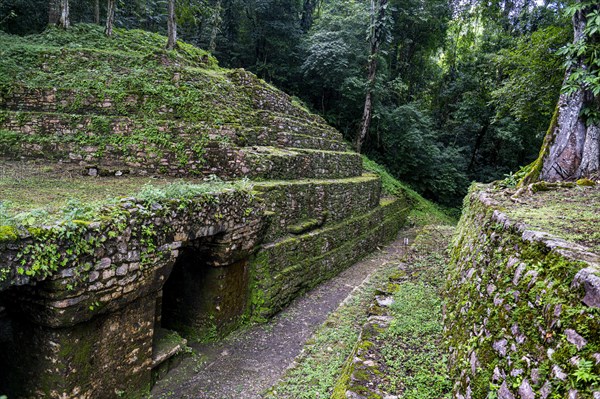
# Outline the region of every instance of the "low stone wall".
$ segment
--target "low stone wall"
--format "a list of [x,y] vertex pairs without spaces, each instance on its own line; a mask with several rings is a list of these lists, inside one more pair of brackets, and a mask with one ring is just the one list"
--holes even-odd
[[259,119],[266,125],[242,128],[232,125],[213,125],[205,123],[188,123],[171,120],[134,120],[124,117],[92,116],[31,112],[5,112],[0,112],[0,131],[0,155],[12,159],[41,159],[59,163],[64,168],[91,175],[165,175],[177,177],[200,176],[214,174],[222,178],[296,179],[301,178],[342,178],[360,175],[362,165],[359,154],[349,152],[338,131],[306,120],[273,116],[264,110]]
[[[365,175],[349,179],[292,181],[264,183],[254,186],[264,200],[264,207],[270,214],[264,241],[271,242],[287,235],[297,227],[312,220],[316,223],[317,227],[331,225],[371,211],[379,205],[381,194],[381,181],[376,175]],[[306,231],[299,231],[295,234],[303,233]]]
[[455,241],[447,288],[446,331],[451,353],[451,377],[455,380],[454,397],[458,399],[497,398],[501,399],[568,398],[600,398],[600,350],[600,257],[581,246],[544,233],[529,230],[527,226],[505,216],[494,197],[502,194],[488,187],[474,186],[467,198]]

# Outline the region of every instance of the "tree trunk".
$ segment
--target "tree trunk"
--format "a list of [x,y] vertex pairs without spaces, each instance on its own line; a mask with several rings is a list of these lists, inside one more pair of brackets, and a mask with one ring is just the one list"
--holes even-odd
[[[362,119],[361,120],[360,130],[356,144],[356,151],[360,153],[370,127],[370,123],[372,118],[372,105],[373,87],[376,76],[376,61],[371,60],[369,63],[369,68],[368,87],[365,100]],[[377,57],[373,57],[374,60]]]
[[175,49],[177,40],[177,27],[175,17],[175,0],[168,0],[168,18],[167,22],[168,28],[168,35],[167,50],[171,50]]
[[69,8],[69,0],[54,0],[50,2],[49,9],[49,25],[55,25],[61,28],[67,29],[70,27]]
[[51,25],[58,25],[60,18],[60,10],[61,4],[60,0],[51,0],[49,3],[48,20],[48,24]]
[[373,92],[377,74],[377,59],[380,47],[385,35],[385,30],[384,23],[386,15],[386,11],[388,0],[379,0],[376,6],[375,0],[371,0],[371,23],[369,35],[370,47],[370,54],[368,68],[367,90],[361,122],[360,128],[356,142],[356,151],[360,153],[369,130],[372,117],[373,106],[372,103]]
[[105,29],[105,35],[109,37],[112,37],[113,33],[113,29],[115,13],[115,0],[108,0],[107,5],[107,15]]
[[301,20],[301,27],[303,32],[305,33],[309,31],[313,23],[313,15],[315,7],[315,0],[304,0],[303,10]]
[[220,31],[222,21],[221,14],[222,8],[221,4],[221,0],[217,0],[213,14],[210,22],[211,26],[211,34],[209,44],[209,52],[214,53],[216,49],[216,44],[218,32]]
[[[554,181],[574,180],[595,175],[600,172],[600,126],[597,120],[586,120],[582,112],[585,108],[598,109],[598,98],[594,97],[591,91],[583,87],[571,94],[561,93],[553,120],[544,140],[543,146],[538,159],[534,164],[521,184],[528,184],[536,180]],[[582,40],[586,24],[585,11],[578,11],[573,18],[575,41]],[[575,68],[588,69],[581,59],[578,65],[567,71],[565,83]]]
[[100,24],[100,0],[95,0],[94,9],[94,20],[95,24]]
[[70,26],[69,4],[69,0],[61,0],[61,2],[60,7],[61,5],[60,14],[59,27],[61,27],[67,30]]

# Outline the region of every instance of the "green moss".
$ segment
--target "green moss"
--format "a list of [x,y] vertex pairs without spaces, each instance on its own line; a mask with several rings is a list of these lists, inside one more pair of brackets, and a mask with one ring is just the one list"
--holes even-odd
[[322,222],[316,219],[309,219],[298,224],[288,227],[288,232],[292,234],[299,235],[314,229],[318,227],[322,224]]
[[6,242],[15,241],[19,238],[17,229],[13,226],[0,226],[0,242]]
[[[569,376],[565,382],[553,378],[553,392],[562,396],[575,387],[583,397],[591,397],[597,385],[576,375],[592,375],[600,370],[597,365],[591,370],[586,362],[600,349],[597,339],[599,331],[596,309],[585,306],[581,301],[583,293],[571,286],[574,276],[587,264],[566,258],[537,241],[531,242],[522,240],[520,232],[512,227],[498,226],[491,218],[495,208],[503,205],[503,195],[491,195],[501,203],[487,207],[478,198],[478,191],[483,188],[475,186],[469,196],[470,201],[459,226],[459,233],[455,245],[447,290],[449,297],[446,319],[449,345],[455,349],[456,360],[451,366],[451,376],[462,382],[464,391],[465,379],[469,378],[473,397],[485,397],[493,386],[491,377],[496,366],[502,370],[523,369],[526,377],[532,369],[540,370],[542,383],[554,365],[559,367]],[[571,213],[575,204],[589,208],[595,202],[586,195],[597,195],[592,188],[563,188],[550,191],[541,191],[530,197],[524,197],[528,203],[513,204],[508,211],[511,220],[530,223],[532,214],[545,214],[547,219],[564,219],[560,222],[576,227],[582,223],[579,211]],[[510,361],[492,349],[492,344],[499,339],[507,339],[510,347],[515,346]],[[587,345],[580,350],[566,340],[565,329],[574,329],[588,341]],[[470,370],[469,355],[473,350],[476,354],[483,368],[474,374]],[[523,377],[507,374],[507,385],[516,390]],[[485,328],[489,335],[486,339],[472,339],[470,332]],[[515,342],[513,327],[517,325],[525,340]],[[519,267],[525,267],[520,272],[520,278],[514,278]],[[542,384],[533,386],[534,391],[538,394]],[[547,354],[548,348],[554,351],[551,360]],[[467,280],[464,276],[470,272],[473,276]],[[485,291],[494,286],[492,295]],[[577,193],[575,197],[570,197],[569,192]],[[502,299],[501,306],[493,303]],[[555,209],[550,209],[557,204],[563,205]],[[591,215],[598,212],[591,208]]]
[[596,182],[587,178],[583,178],[578,180],[577,180],[576,184],[579,186],[586,187],[592,187],[596,185]]
[[539,180],[545,160],[555,139],[555,131],[558,125],[559,107],[557,104],[549,127],[544,138],[544,140],[537,159],[529,165],[523,170],[524,174],[522,179],[518,183],[517,187],[521,187],[526,186]]

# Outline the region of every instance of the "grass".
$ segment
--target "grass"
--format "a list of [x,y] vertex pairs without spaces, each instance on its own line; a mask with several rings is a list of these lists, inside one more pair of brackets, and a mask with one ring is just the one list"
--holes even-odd
[[31,226],[51,223],[63,220],[93,220],[104,206],[114,204],[124,197],[133,197],[138,200],[151,202],[172,199],[188,199],[199,195],[218,192],[228,189],[236,189],[251,190],[251,184],[246,180],[227,182],[214,178],[205,181],[197,180],[187,181],[175,179],[153,179],[146,177],[107,178],[71,177],[50,178],[46,176],[30,176],[26,178],[4,177],[0,176],[0,226],[14,226],[18,225]]
[[409,281],[402,283],[394,296],[394,302],[391,307],[392,322],[379,339],[382,344],[380,350],[387,368],[384,390],[396,394],[402,399],[411,399],[450,398],[452,384],[447,372],[447,359],[443,344],[443,330],[441,290],[445,281],[447,258],[447,247],[452,229],[435,227],[425,229],[418,237],[412,249],[407,268],[411,276]]
[[[451,382],[447,374],[447,362],[442,340],[443,331],[441,289],[445,281],[446,250],[453,228],[440,226],[424,229],[415,242],[406,268],[410,271],[410,281],[401,283],[392,308],[393,320],[389,329],[385,331],[372,344],[381,353],[385,366],[381,380],[386,381],[383,390],[394,393],[405,399],[450,399]],[[262,397],[269,399],[282,399],[293,398],[304,399],[329,398],[339,379],[343,377],[343,369],[357,342],[362,326],[367,320],[369,307],[379,287],[385,286],[391,276],[398,275],[398,267],[402,267],[399,259],[387,264],[347,302],[330,315],[327,320],[307,344],[295,364],[278,383]]]
[[122,115],[138,114],[147,117],[165,116],[165,110],[172,117],[188,121],[202,120],[213,123],[236,121],[252,115],[252,103],[241,88],[229,78],[230,71],[219,69],[215,59],[204,51],[182,42],[176,51],[164,50],[164,37],[153,33],[136,30],[117,29],[113,39],[104,36],[100,26],[80,24],[67,31],[51,28],[41,34],[22,37],[0,34],[0,92],[9,93],[16,87],[23,86],[32,89],[52,89],[70,90],[77,96],[62,106],[61,112],[75,112],[85,107],[86,100],[95,99],[98,103],[110,98],[113,105],[110,112]]
[[371,160],[363,155],[363,167],[368,171],[377,174],[381,179],[384,194],[392,196],[403,197],[407,198],[412,207],[408,217],[408,222],[414,226],[437,225],[453,225],[457,223],[457,218],[446,213],[442,208],[427,200],[407,185],[393,177],[384,167]]
[[600,222],[600,187],[577,187],[570,188],[559,188],[548,191],[540,191],[531,195],[518,197],[521,203],[515,203],[506,198],[494,197],[500,201],[505,213],[514,220],[524,222],[532,229],[546,232],[562,238],[588,247],[596,253],[600,253],[600,233],[598,229]]
[[367,319],[367,308],[372,299],[377,287],[387,281],[388,276],[395,271],[396,267],[387,267],[372,277],[370,281],[360,288],[351,299],[342,305],[328,317],[326,321],[309,341],[298,358],[294,367],[288,370],[283,379],[263,396],[266,399],[306,399],[329,398],[337,381],[341,374],[347,358],[351,353],[360,333],[360,328]]

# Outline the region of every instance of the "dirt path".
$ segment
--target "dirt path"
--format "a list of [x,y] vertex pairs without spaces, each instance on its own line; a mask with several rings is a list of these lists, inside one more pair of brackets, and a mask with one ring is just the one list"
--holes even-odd
[[336,277],[297,299],[287,308],[266,324],[255,326],[233,334],[223,341],[209,345],[192,344],[193,352],[203,357],[201,363],[196,356],[184,360],[182,364],[157,383],[153,389],[151,398],[156,399],[174,398],[179,399],[239,399],[260,398],[260,394],[277,382],[282,376],[314,332],[325,320],[330,312],[334,311],[356,288],[367,281],[373,273],[384,266],[389,258],[397,259],[405,250],[403,238],[407,232],[398,240],[341,273]]

